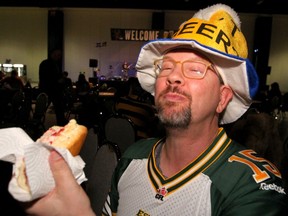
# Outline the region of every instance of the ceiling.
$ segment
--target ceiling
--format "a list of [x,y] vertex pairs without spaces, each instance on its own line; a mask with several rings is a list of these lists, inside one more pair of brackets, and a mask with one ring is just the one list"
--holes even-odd
[[59,8],[68,7],[91,8],[119,8],[142,9],[167,10],[198,10],[200,9],[216,3],[223,3],[229,5],[233,8],[239,13],[247,13],[270,14],[288,14],[288,0],[223,0],[219,1],[215,0],[151,0],[85,0],[1,0],[0,7],[48,7]]

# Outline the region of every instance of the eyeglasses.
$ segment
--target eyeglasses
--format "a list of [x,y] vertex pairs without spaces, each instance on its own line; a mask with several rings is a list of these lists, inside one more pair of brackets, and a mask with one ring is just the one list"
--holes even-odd
[[168,58],[164,59],[155,60],[154,63],[155,67],[155,71],[158,77],[163,77],[168,76],[173,72],[175,68],[177,63],[181,64],[182,68],[182,73],[186,78],[195,79],[203,79],[208,69],[210,69],[218,75],[218,74],[213,67],[214,66],[210,63],[206,63],[199,61],[188,60],[181,62],[183,61],[175,61],[171,59]]

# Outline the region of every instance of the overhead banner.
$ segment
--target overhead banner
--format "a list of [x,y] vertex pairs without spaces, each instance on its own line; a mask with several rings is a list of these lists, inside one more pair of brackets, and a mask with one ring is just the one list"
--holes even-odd
[[173,30],[163,30],[135,29],[116,29],[112,28],[111,31],[111,40],[126,41],[147,41],[165,38],[171,38],[173,35],[175,31]]

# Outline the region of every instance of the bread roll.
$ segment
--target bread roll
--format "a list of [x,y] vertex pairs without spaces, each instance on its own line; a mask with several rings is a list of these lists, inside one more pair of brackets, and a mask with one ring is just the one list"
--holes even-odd
[[[68,149],[73,156],[74,156],[78,155],[86,138],[87,132],[88,132],[86,127],[81,125],[77,124],[76,120],[72,119],[73,120],[70,120],[68,124],[64,126],[53,126],[46,131],[36,142],[39,142],[49,144],[56,147],[63,147]],[[19,187],[28,192],[30,191],[29,185],[27,181],[25,161],[23,157],[23,161],[21,164],[18,169],[19,174],[17,177],[17,182]]]
[[63,127],[59,126],[53,126],[46,131],[37,141],[38,142],[46,143],[56,147],[64,147],[68,149],[73,156],[74,156],[78,155],[81,149],[86,137],[87,133],[87,128],[84,126],[77,124],[76,120],[72,119],[73,120],[70,120],[68,124]]

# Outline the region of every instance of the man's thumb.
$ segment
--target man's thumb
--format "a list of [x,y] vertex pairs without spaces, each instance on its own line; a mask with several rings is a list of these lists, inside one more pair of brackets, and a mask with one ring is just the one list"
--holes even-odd
[[62,156],[56,151],[52,151],[50,154],[49,161],[51,171],[55,181],[56,186],[62,183],[63,184],[68,185],[66,184],[72,180],[70,179],[74,179],[75,183],[76,182],[74,177],[70,168]]

